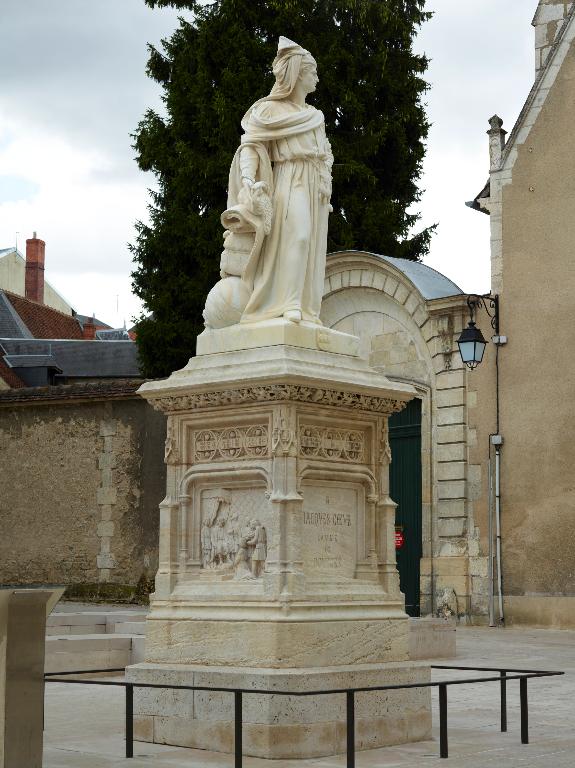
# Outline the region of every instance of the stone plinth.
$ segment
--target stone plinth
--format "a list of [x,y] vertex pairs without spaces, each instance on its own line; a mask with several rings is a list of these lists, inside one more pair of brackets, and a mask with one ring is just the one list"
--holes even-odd
[[[277,345],[252,346],[249,329],[241,329],[232,337],[218,336],[214,354],[201,354],[167,380],[145,384],[139,392],[168,416],[166,459],[168,465],[167,494],[161,505],[159,568],[146,631],[146,663],[130,668],[131,681],[194,680],[201,674],[227,686],[237,679],[247,679],[246,687],[294,686],[333,687],[337,678],[352,686],[360,673],[374,680],[387,675],[426,675],[426,671],[399,664],[408,660],[408,624],[395,563],[394,535],[395,505],[389,497],[387,419],[414,395],[411,386],[393,384],[357,356],[354,337],[315,327],[276,323]],[[316,702],[321,724],[306,726],[297,708],[279,696],[253,706],[274,714],[259,719],[254,715],[251,754],[272,757],[300,754],[301,758],[341,751],[341,718]],[[217,703],[219,695],[202,696],[215,707],[193,708],[194,725],[189,722],[189,703],[201,694],[190,694],[182,712],[164,712],[161,696],[154,712],[136,705],[142,738],[188,745],[192,730],[205,748],[228,751],[230,722],[223,728],[212,724],[226,722],[228,704]],[[417,691],[403,691],[406,707],[394,710],[393,717],[405,717],[405,726],[396,742],[425,737],[429,731],[429,697]],[[377,722],[388,712],[375,707],[372,714],[359,716],[374,726],[370,738],[381,744]],[[412,712],[427,712],[417,728]],[[143,693],[138,701],[150,701],[150,695]]]
[[[315,696],[250,695],[243,694],[243,746],[245,755],[276,759],[318,757],[344,753],[346,748],[346,694]],[[404,684],[430,681],[430,666],[392,662],[384,665],[361,665],[285,670],[177,665],[144,664],[129,669],[129,679],[142,682],[254,689],[294,691],[339,689],[347,687]],[[135,736],[138,740],[232,753],[234,748],[234,699],[231,693],[180,690],[136,689],[134,694]],[[356,748],[361,750],[427,739],[431,734],[430,688],[359,693],[355,694]]]

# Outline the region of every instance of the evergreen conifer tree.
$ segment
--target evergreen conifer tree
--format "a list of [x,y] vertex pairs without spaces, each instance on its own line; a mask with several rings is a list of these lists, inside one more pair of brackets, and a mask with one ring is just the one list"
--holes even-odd
[[428,126],[421,98],[427,87],[423,79],[428,60],[413,53],[412,42],[418,28],[431,15],[424,11],[425,0],[212,0],[145,0],[150,7],[173,6],[192,12],[192,21],[183,20],[161,51],[150,46],[147,74],[163,86],[166,118],[148,110],[134,135],[139,168],[155,172],[160,188],[152,193],[150,225],[138,222],[136,241],[132,248],[137,267],[133,274],[133,286],[148,312],[138,323],[139,352],[145,376],[164,376],[183,366],[194,352],[196,336],[203,330],[202,311],[208,291],[219,278],[219,261],[222,248],[221,212],[225,209],[229,166],[241,135],[240,120],[251,103],[268,93],[273,83],[271,67],[280,34],[287,36],[310,50],[318,62],[320,84],[309,101],[323,111],[335,159],[328,251],[354,248],[415,260],[426,254],[433,227],[409,235],[420,216],[411,207],[421,198],[418,186]]

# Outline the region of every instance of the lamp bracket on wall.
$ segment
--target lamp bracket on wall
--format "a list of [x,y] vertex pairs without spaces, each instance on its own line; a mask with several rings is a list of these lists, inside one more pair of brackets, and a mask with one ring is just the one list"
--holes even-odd
[[467,298],[467,303],[470,310],[471,322],[475,323],[475,316],[478,309],[484,308],[491,320],[491,325],[495,336],[499,336],[499,295],[492,295],[488,293],[483,295],[470,294]]

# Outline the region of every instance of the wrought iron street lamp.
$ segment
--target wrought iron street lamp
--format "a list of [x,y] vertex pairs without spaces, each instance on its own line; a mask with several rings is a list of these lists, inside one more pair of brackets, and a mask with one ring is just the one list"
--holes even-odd
[[480,329],[476,327],[475,318],[478,308],[484,308],[491,319],[491,325],[494,332],[493,340],[496,344],[500,343],[499,336],[499,296],[484,295],[468,295],[467,302],[470,312],[470,320],[467,327],[463,330],[457,342],[462,360],[471,370],[475,369],[482,361],[487,343]]

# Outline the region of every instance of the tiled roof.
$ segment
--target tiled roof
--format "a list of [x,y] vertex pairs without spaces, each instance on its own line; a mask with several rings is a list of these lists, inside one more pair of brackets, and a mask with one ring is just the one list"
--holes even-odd
[[120,379],[115,381],[109,381],[80,383],[42,387],[29,387],[0,391],[0,407],[11,407],[16,404],[30,401],[39,402],[51,402],[58,401],[133,397],[138,389],[143,383],[142,379]]
[[4,361],[3,357],[0,354],[0,379],[4,380],[6,384],[10,387],[15,388],[21,388],[26,387],[24,383],[16,374]]
[[139,369],[136,344],[131,341],[111,341],[64,339],[0,339],[0,344],[4,349],[6,355],[52,355],[64,376],[72,378],[135,378],[139,376]]
[[[76,318],[45,305],[34,302],[10,292],[4,290],[3,292],[33,337],[39,339],[82,339],[82,329]],[[6,338],[3,333],[2,337]]]

